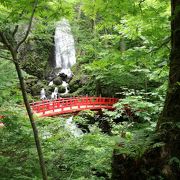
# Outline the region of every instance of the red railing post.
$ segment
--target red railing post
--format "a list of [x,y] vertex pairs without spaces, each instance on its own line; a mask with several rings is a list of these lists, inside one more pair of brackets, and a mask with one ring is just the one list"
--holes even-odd
[[43,114],[45,114],[46,109],[45,108],[45,104],[43,104]]
[[39,114],[40,110],[40,105],[38,105],[37,107],[37,111]]
[[72,108],[72,99],[70,99],[69,103],[70,111]]
[[52,109],[54,113],[54,101],[52,101],[51,104],[51,111]]
[[77,99],[78,107],[79,110],[80,108],[80,104],[79,100],[81,100],[81,98],[79,99]]
[[87,95],[85,100],[86,104],[86,109],[88,105],[88,97]]
[[61,106],[62,104],[61,110],[63,113],[64,107],[64,99],[62,99]]

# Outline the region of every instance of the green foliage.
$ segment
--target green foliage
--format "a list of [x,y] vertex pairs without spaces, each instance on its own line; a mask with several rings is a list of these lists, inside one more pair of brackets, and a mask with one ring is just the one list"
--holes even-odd
[[128,95],[126,98],[118,100],[120,101],[114,105],[116,108],[117,109],[113,112],[105,111],[105,114],[111,118],[112,119],[116,119],[122,117],[125,119],[128,119],[129,122],[149,122],[153,121],[157,119],[162,109],[162,102],[160,101],[155,102],[151,102],[147,100],[147,97],[140,96]]
[[145,90],[145,92],[156,91],[162,95],[166,89],[167,85],[168,69],[169,44],[170,36],[169,32],[170,28],[169,23],[170,7],[167,1],[145,1],[141,2],[137,1],[124,1],[120,2],[114,1],[110,3],[99,0],[94,2],[84,1],[81,5],[77,4],[79,18],[72,23],[75,25],[74,32],[77,43],[77,54],[79,66],[81,73],[89,77],[87,83],[76,92],[86,94],[84,93],[100,94],[103,96],[115,96],[115,94],[121,92],[123,87],[140,90]]
[[[69,179],[67,178],[76,179],[105,179],[111,176],[111,156],[116,143],[119,144],[118,153],[128,154],[136,158],[142,155],[142,154],[149,146],[151,142],[151,138],[147,139],[146,137],[150,135],[154,130],[154,126],[150,128],[149,124],[143,125],[133,125],[121,124],[121,129],[120,127],[118,136],[109,136],[101,133],[96,126],[91,128],[91,133],[85,134],[78,138],[73,137],[70,132],[64,129],[65,119],[61,118],[47,118],[43,119],[35,119],[40,133],[46,161],[49,177],[51,179]],[[0,128],[1,138],[1,150],[0,157],[2,177],[4,179],[28,179],[32,178],[36,179],[40,179],[40,175],[33,138],[29,123],[25,117],[24,119],[24,114],[21,108],[12,108],[8,110],[5,109],[0,113],[6,117],[3,121],[5,124],[5,128]]]
[[128,156],[133,157],[136,159],[140,158],[148,148],[149,148],[153,141],[152,137],[147,138],[148,133],[138,130],[140,131],[133,132],[135,133],[126,132],[126,138],[119,138],[118,141],[118,147],[116,147],[116,152],[120,154],[123,154]]
[[[115,142],[110,136],[102,134],[95,126],[92,133],[86,134],[78,138],[73,137],[71,133],[64,128],[66,119],[62,118],[53,118],[37,119],[36,117],[36,123],[38,126],[46,162],[48,173],[50,179],[69,179],[67,178],[76,179],[104,179],[111,176],[111,157]],[[1,142],[0,160],[1,178],[4,179],[40,179],[41,175],[40,176],[39,166],[30,125],[22,108],[7,107],[1,110],[0,114],[6,117],[2,120],[6,127],[0,128]]]
[[[115,142],[112,138],[99,132],[99,130],[95,130],[88,134],[84,134],[83,136],[79,137],[75,137],[68,131],[64,127],[67,119],[59,118],[53,118],[52,120],[50,117],[48,121],[47,117],[45,121],[38,121],[38,124],[40,131],[41,136],[43,140],[43,144],[45,156],[47,163],[48,172],[50,177],[54,179],[98,179],[97,175],[100,174],[104,174],[105,177],[110,177],[111,173],[111,157],[113,149]],[[92,113],[82,113],[87,115],[88,114],[91,116]],[[103,176],[98,178],[100,179],[105,179]]]
[[0,128],[0,134],[2,138],[0,140],[1,147],[0,152],[0,163],[1,179],[5,180],[8,179],[33,179],[39,179],[41,178],[41,174],[39,170],[39,168],[38,159],[32,134],[32,131],[29,123],[22,108],[13,107],[9,106],[8,109],[1,109],[0,114],[5,116],[5,117],[2,121],[4,122],[5,126],[4,128]]
[[110,118],[111,120],[120,118],[126,120],[127,120],[130,122],[140,122],[144,123],[147,122],[151,123],[154,121],[156,121],[159,115],[159,114],[162,110],[163,101],[164,99],[160,96],[161,97],[157,96],[159,94],[153,93],[155,94],[151,93],[147,94],[142,92],[141,91],[142,95],[134,95],[135,92],[131,90],[130,92],[130,89],[128,93],[128,91],[125,92],[126,98],[122,99],[120,99],[118,103],[117,103],[113,106],[116,108],[115,111],[111,112],[112,111],[104,111],[106,116]]
[[176,157],[171,157],[169,161],[169,163],[172,167],[172,165],[176,166],[179,170],[180,166],[180,160]]
[[[104,135],[100,134],[87,134],[82,137],[77,139],[73,138],[65,138],[63,142],[65,142],[60,144],[59,143],[58,149],[53,157],[54,161],[54,165],[53,166],[54,172],[50,172],[55,175],[55,178],[60,178],[65,179],[68,177],[74,179],[82,178],[85,179],[90,179],[94,177],[96,179],[95,177],[96,173],[104,173],[108,176],[110,176],[111,168],[110,164],[111,160],[111,156],[113,149],[113,143],[110,139],[110,138]],[[60,164],[58,163],[61,162]]]
[[9,102],[11,102],[22,103],[22,99],[21,94],[18,88],[17,83],[17,75],[13,63],[7,60],[4,60],[0,59],[0,93],[0,107],[1,105],[2,107],[3,103],[9,104]]
[[95,112],[94,111],[86,110],[84,111],[82,111],[78,114],[79,115],[74,117],[74,122],[76,122],[78,124],[88,126],[88,124],[94,123]]
[[[40,0],[37,8],[30,35],[25,44],[20,50],[20,54],[22,62],[21,66],[27,71],[39,77],[43,76],[44,71],[47,67],[47,62],[53,43],[53,33],[56,21],[64,16],[70,19],[72,24],[76,42],[77,56],[78,63],[74,70],[75,75],[78,74],[71,82],[75,87],[75,94],[111,96],[117,96],[122,98],[115,106],[117,110],[113,111],[104,111],[105,119],[109,123],[111,130],[111,136],[101,133],[95,122],[93,111],[82,112],[73,120],[79,125],[88,126],[90,133],[85,133],[83,136],[75,138],[72,133],[65,129],[65,118],[52,118],[36,119],[41,138],[44,153],[48,172],[49,179],[90,179],[94,180],[99,179],[109,179],[111,176],[111,159],[114,147],[121,154],[139,158],[149,148],[154,148],[164,146],[164,142],[152,143],[157,118],[162,108],[165,92],[167,87],[170,26],[169,24],[170,8],[168,1],[154,0],[148,0],[144,1],[134,0],[111,1],[95,0],[91,1],[87,0],[56,1]],[[0,115],[5,115],[4,123],[5,127],[0,129],[0,142],[1,146],[0,153],[0,170],[2,179],[40,179],[40,174],[37,156],[30,125],[27,119],[26,114],[22,108],[22,99],[18,88],[17,77],[11,62],[0,59]],[[0,0],[0,31],[3,31],[11,42],[16,43],[12,34],[16,25],[19,27],[15,39],[19,42],[26,29],[26,28],[32,8],[32,1]],[[173,157],[169,160],[169,164],[179,167],[179,158]],[[4,50],[0,54],[1,56],[9,57]]]

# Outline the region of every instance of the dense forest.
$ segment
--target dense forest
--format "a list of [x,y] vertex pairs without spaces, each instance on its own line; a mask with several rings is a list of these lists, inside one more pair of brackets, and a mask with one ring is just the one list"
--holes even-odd
[[[0,180],[24,180],[28,179],[39,180],[111,180],[180,180],[180,0],[60,0],[0,0],[0,148]],[[75,105],[66,111],[68,103],[78,103],[77,108],[83,107],[76,112]],[[103,105],[84,105],[91,102],[96,103],[102,101]],[[54,112],[49,115],[44,112]],[[50,108],[52,105],[56,110]],[[111,103],[106,106],[107,102]]]

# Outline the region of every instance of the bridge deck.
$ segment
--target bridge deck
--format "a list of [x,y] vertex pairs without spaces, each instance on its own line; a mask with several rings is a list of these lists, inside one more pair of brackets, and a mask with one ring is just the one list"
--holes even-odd
[[36,102],[30,104],[33,111],[33,112],[39,116],[53,116],[57,115],[62,114],[72,113],[84,110],[92,110],[107,109],[112,110],[114,109],[113,104],[114,104],[119,100],[116,98],[96,97],[74,97],[72,98],[61,98],[54,100],[47,100]]

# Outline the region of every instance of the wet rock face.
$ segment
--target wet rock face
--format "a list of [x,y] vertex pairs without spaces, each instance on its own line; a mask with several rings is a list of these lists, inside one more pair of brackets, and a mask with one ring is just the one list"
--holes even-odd
[[56,85],[61,85],[62,83],[62,78],[58,76],[59,77],[57,77],[53,79],[53,83]]
[[29,77],[26,79],[25,80],[26,91],[29,93],[31,93],[32,89],[32,88],[36,83],[37,85],[38,79],[37,77]]
[[110,135],[111,133],[111,127],[108,121],[105,117],[103,117],[99,119],[99,125],[98,125],[102,132]]
[[47,83],[45,80],[40,80],[35,76],[30,76],[25,78],[25,82],[26,92],[31,94],[33,96],[40,96],[40,92],[42,88],[46,87]]
[[28,73],[28,74],[33,75],[39,78],[39,79],[43,79],[48,70],[49,72],[51,68],[49,62],[49,58],[52,46],[53,45],[49,44],[43,40],[35,39],[35,38],[33,39],[28,39],[28,40],[21,48],[19,52],[20,56],[21,64],[22,69]]
[[31,93],[33,96],[37,96],[39,93],[39,89],[43,88],[41,87],[43,86],[34,85],[31,89]]
[[[79,89],[85,85],[86,85],[88,81],[89,81],[87,76],[81,74],[81,75],[74,76],[70,82],[69,81],[70,92],[72,93],[76,91],[78,91],[78,89]],[[83,92],[80,93],[83,94]]]
[[70,77],[63,73],[61,73],[60,72],[59,77],[61,77],[62,81],[66,81],[68,83],[72,80],[73,76],[74,75],[70,76]]
[[[31,77],[29,77],[25,79],[26,92],[31,94],[31,95],[36,97],[40,97],[40,93],[42,88],[44,88],[46,95],[47,98],[50,99],[51,99],[51,95],[53,91],[54,93],[55,88],[58,88],[58,92],[60,97],[61,95],[61,94],[65,93],[66,90],[65,87],[62,86],[62,80],[60,76],[56,77],[53,81],[53,85],[49,86],[49,82],[45,80],[39,80],[37,77],[33,76]],[[65,96],[63,94],[63,97],[67,97],[70,95],[68,94]]]
[[82,86],[80,82],[80,80],[75,80],[77,81],[71,81],[69,85],[70,87],[70,92],[74,92],[78,90],[78,88],[80,88]]
[[42,82],[38,81],[36,84],[31,87],[31,93],[33,96],[37,96],[41,94],[40,93],[41,89],[45,86],[44,85]]
[[59,76],[63,79],[61,80],[66,81],[67,77],[67,75],[63,73],[60,73]]

